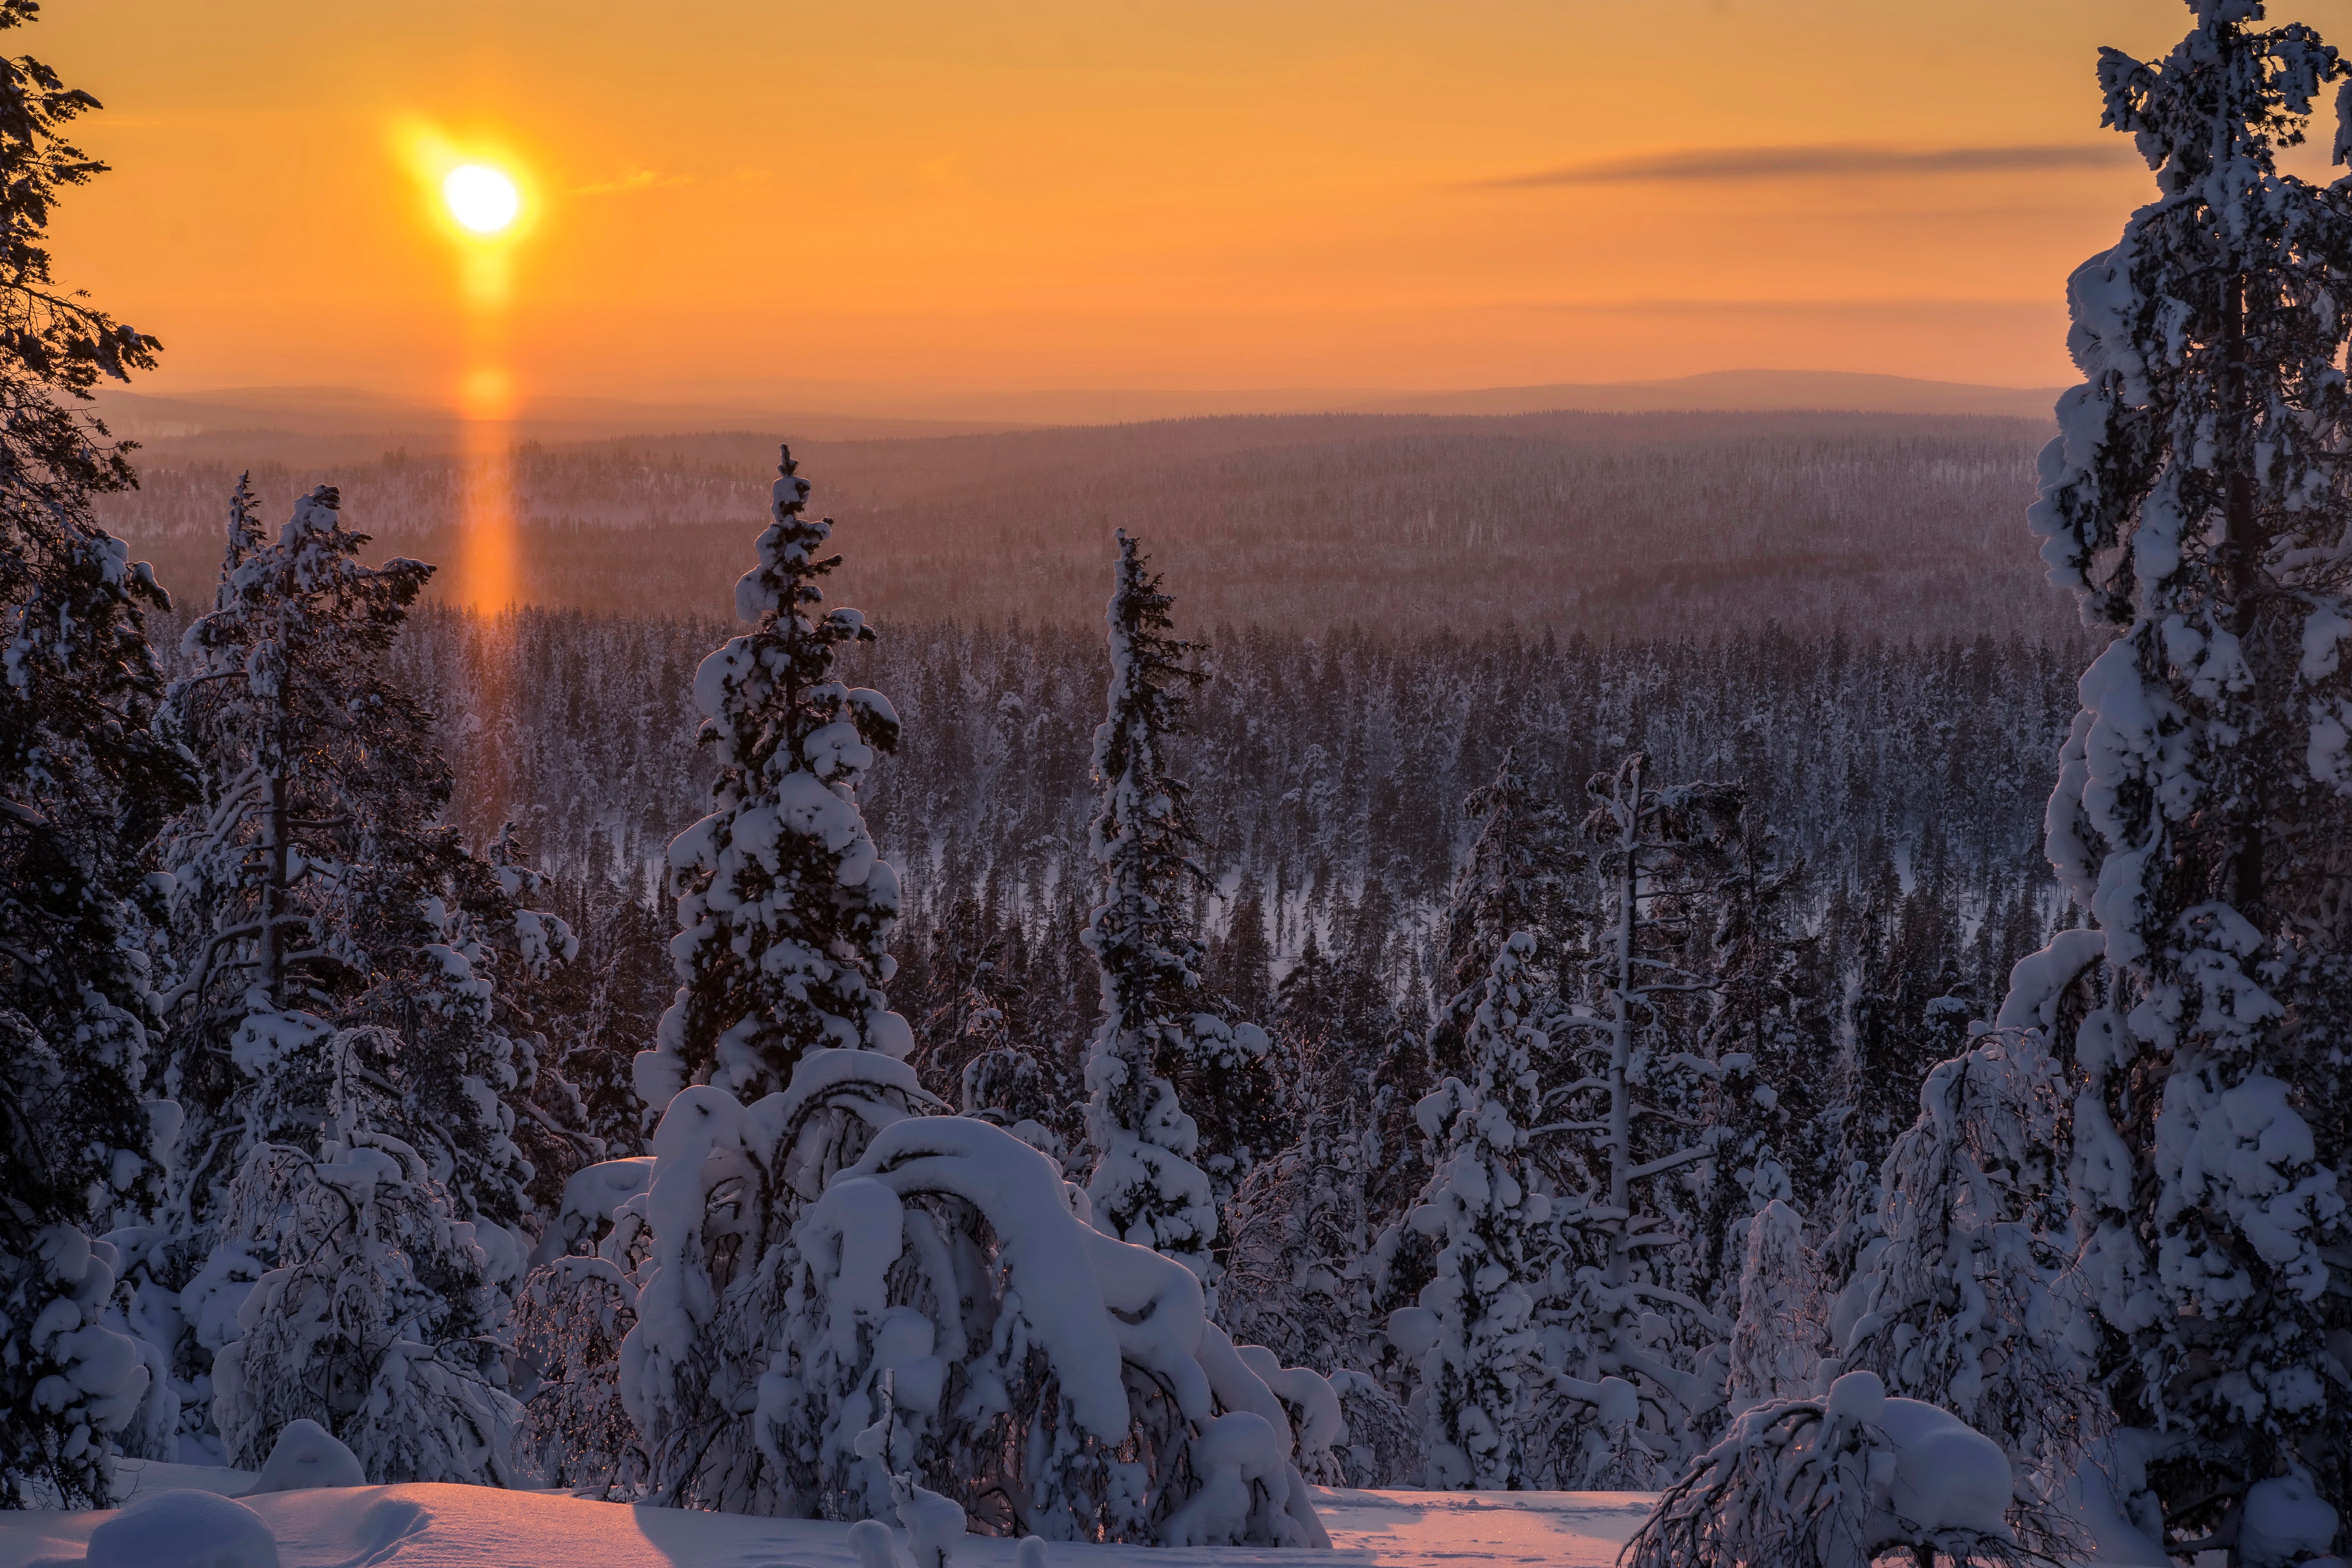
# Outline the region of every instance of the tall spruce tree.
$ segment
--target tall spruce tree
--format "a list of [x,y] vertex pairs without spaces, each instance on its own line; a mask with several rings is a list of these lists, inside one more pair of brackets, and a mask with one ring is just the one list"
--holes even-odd
[[718,753],[713,812],[673,840],[668,858],[680,931],[672,947],[681,988],[659,1024],[656,1047],[637,1058],[637,1089],[655,1115],[687,1083],[709,1083],[748,1101],[785,1087],[804,1053],[831,1047],[869,1049],[903,1060],[913,1048],[913,1034],[882,993],[896,967],[887,949],[900,910],[899,879],[877,850],[857,805],[856,787],[877,756],[896,748],[900,721],[880,692],[846,687],[834,673],[837,647],[875,638],[861,613],[846,606],[818,615],[822,581],[841,559],[821,553],[834,525],[804,515],[809,485],[784,447],[756,566],[737,583],[737,615],[755,626],[710,654],[697,670],[693,693],[704,719],[697,738]]
[[[191,788],[173,752],[154,742],[147,722],[162,689],[142,616],[169,607],[152,574],[93,522],[91,497],[133,485],[130,448],[82,407],[97,383],[152,367],[158,343],[54,284],[46,233],[52,207],[65,191],[106,170],[64,139],[67,124],[98,104],[36,58],[0,57],[0,1508],[94,1505],[109,1501],[110,1436],[129,1422],[147,1386],[149,1372],[101,1322],[114,1281],[112,1250],[89,1239],[116,1205],[138,1208],[152,1192],[149,1126],[138,1097],[152,1012],[137,913],[156,825]],[[33,0],[0,0],[0,30],[36,20]]]
[[1166,743],[1184,730],[1187,699],[1207,677],[1191,662],[1195,645],[1172,636],[1171,604],[1133,539],[1120,530],[1115,586],[1108,609],[1110,668],[1108,716],[1095,735],[1094,763],[1098,805],[1089,840],[1104,878],[1104,896],[1082,935],[1101,975],[1102,1012],[1088,1055],[1087,1133],[1096,1159],[1088,1187],[1096,1224],[1109,1234],[1180,1259],[1211,1281],[1218,1216],[1209,1178],[1194,1159],[1201,1141],[1197,1125],[1180,1105],[1174,1080],[1194,1058],[1203,949],[1185,917],[1184,879],[1200,874],[1191,857],[1196,839],[1186,808],[1187,787],[1167,771]]
[[2072,1184],[2102,1350],[2098,1369],[2122,1425],[2149,1433],[2142,1517],[2175,1554],[2229,1548],[2242,1562],[2275,1561],[2276,1530],[2311,1489],[2342,1518],[2352,1506],[2352,1237],[2339,1177],[2352,1151],[2352,905],[2343,894],[2352,818],[2352,679],[2342,657],[2352,617],[2345,593],[2352,400],[2342,362],[2352,321],[2352,189],[2313,186],[2277,169],[2325,85],[2352,74],[2307,26],[2263,26],[2259,0],[2192,0],[2194,27],[2160,62],[2101,53],[2106,124],[2131,136],[2157,176],[2159,195],[2070,280],[2070,350],[2085,381],[2063,395],[2032,521],[2054,579],[2074,590],[2088,626],[2114,639],[2089,667],[2047,817],[2050,858],[2105,941],[2095,1006],[2062,1047],[2077,1075]]

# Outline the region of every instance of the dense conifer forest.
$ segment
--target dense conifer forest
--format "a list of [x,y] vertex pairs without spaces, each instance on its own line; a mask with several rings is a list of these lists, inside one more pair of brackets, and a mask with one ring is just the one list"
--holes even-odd
[[[1111,528],[1124,525],[1152,540],[1160,566],[1187,585],[1180,612],[1188,626],[1284,626],[1313,636],[1356,627],[1376,637],[1582,631],[1595,638],[1704,637],[1733,625],[1895,637],[2066,638],[2074,618],[2016,542],[2011,521],[2033,496],[2033,455],[2049,426],[2017,418],[1802,413],[1607,415],[1563,413],[1509,416],[1332,416],[1220,418],[907,440],[796,442],[848,542],[840,589],[881,620],[988,626],[1097,625]],[[257,495],[275,510],[311,484],[333,481],[386,552],[461,567],[467,519],[511,514],[520,524],[521,595],[547,606],[698,616],[727,604],[743,531],[760,512],[776,437],[742,434],[524,445],[502,460],[424,452],[267,461],[252,471]],[[156,441],[137,492],[104,500],[100,514],[177,590],[209,581],[219,499],[238,478],[212,437]],[[437,584],[465,603],[462,575]]]

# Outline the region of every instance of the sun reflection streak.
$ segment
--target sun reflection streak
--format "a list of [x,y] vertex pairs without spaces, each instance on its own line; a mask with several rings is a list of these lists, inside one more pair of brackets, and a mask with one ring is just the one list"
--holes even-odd
[[480,364],[467,375],[462,393],[462,552],[454,598],[480,614],[491,616],[513,605],[520,598],[519,543],[512,476],[513,395],[510,377],[500,365]]

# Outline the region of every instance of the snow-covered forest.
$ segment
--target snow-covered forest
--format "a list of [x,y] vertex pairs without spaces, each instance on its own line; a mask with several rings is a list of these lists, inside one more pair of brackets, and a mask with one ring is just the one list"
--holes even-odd
[[[1633,1568],[1860,1568],[1872,1562],[2334,1563],[2352,1500],[2351,671],[2346,671],[2352,192],[2279,174],[2273,155],[2334,86],[2352,153],[2352,64],[2246,0],[2197,0],[2189,36],[2161,62],[2101,57],[2109,123],[2135,136],[2161,192],[2068,286],[2077,367],[2012,533],[2080,610],[2078,627],[2042,629],[2046,584],[1971,586],[1972,620],[1911,620],[1913,573],[1875,616],[1620,617],[1185,613],[1184,551],[1156,558],[1149,508],[1111,531],[1093,617],[871,617],[846,601],[866,520],[828,517],[823,466],[780,447],[724,619],[544,606],[484,619],[429,603],[436,567],[373,542],[362,494],[215,475],[212,580],[176,597],[99,521],[138,479],[82,395],[154,364],[161,344],[48,284],[48,208],[96,172],[63,138],[89,103],[29,59],[0,61],[1,254],[0,605],[0,1508],[110,1510],[140,1464],[250,1471],[257,1505],[165,1491],[87,1532],[97,1568],[198,1538],[222,1568],[274,1563],[272,1493],[437,1483],[841,1526],[861,1568],[940,1568],[985,1536],[1029,1567],[1092,1547],[1328,1548],[1345,1490],[1640,1493]],[[1853,497],[1801,420],[1748,470],[1712,436],[1702,519],[1746,518],[1745,550]],[[1428,523],[1415,573],[1476,559],[1491,516],[1454,489]],[[1286,524],[1265,512],[1187,542],[1280,553]],[[1999,468],[2010,431],[1916,436]],[[1222,426],[1087,436],[1173,451]],[[1008,470],[960,477],[1014,518],[1023,484]],[[1581,424],[1584,472],[1644,464]],[[1447,431],[1442,461],[1474,475],[1489,446]],[[1640,536],[1647,521],[1590,505],[1576,527]],[[1329,475],[1338,509],[1382,471],[1353,461]]]

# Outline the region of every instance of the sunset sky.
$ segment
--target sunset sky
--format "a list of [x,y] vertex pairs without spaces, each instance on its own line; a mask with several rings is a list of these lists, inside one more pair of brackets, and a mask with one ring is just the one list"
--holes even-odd
[[[847,400],[1003,388],[1442,388],[1660,376],[1748,366],[1851,369],[2030,386],[2063,381],[2061,282],[2152,187],[2122,138],[2097,127],[2095,47],[2161,52],[2189,21],[2174,0],[1017,0],[1013,5],[581,0],[49,0],[42,24],[11,37],[105,100],[79,139],[117,171],[70,199],[56,226],[61,275],[168,345],[150,391],[328,384],[448,400],[487,362],[505,366],[513,395]],[[432,183],[453,157],[509,167],[524,191],[524,219],[486,264],[439,213]],[[2352,6],[2273,6],[2347,36]],[[503,304],[488,304],[467,266],[506,268]]]

